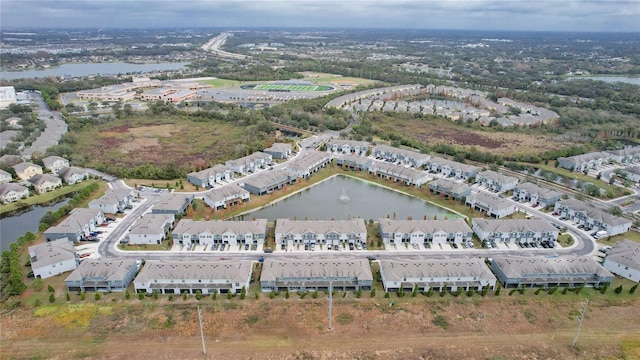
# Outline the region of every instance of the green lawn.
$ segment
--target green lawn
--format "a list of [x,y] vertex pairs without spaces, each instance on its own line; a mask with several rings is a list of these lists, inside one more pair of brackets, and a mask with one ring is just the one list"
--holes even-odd
[[214,79],[202,80],[201,82],[212,86],[216,88],[229,87],[236,87],[240,85],[241,83],[240,81],[234,80],[222,79],[216,78],[218,79]]

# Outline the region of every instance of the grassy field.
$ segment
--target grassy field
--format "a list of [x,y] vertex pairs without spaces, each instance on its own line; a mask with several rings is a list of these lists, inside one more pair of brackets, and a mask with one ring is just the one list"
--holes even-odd
[[[364,78],[352,77],[345,77],[338,75],[326,73],[313,73],[312,76],[305,76],[304,80],[312,81],[315,83],[331,83],[331,81],[342,81],[353,82],[359,85],[370,85],[376,83],[381,83],[378,81]],[[306,73],[300,73],[304,75],[309,75]]]
[[199,81],[212,86],[215,88],[223,88],[234,87],[238,87],[242,82],[235,80],[222,79],[216,78],[218,79],[211,79]]
[[[64,197],[70,194],[81,190],[85,187],[94,183],[101,182],[100,180],[92,179],[76,184],[62,187],[53,191],[42,194],[31,196],[23,200],[17,202],[1,205],[0,206],[0,214],[2,214],[23,208],[34,205],[47,204],[56,199]],[[103,182],[101,183],[105,186],[108,186]]]

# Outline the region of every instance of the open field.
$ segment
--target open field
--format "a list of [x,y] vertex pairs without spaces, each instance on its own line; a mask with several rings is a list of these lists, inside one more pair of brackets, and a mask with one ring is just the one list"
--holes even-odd
[[211,79],[199,81],[201,82],[212,86],[215,88],[236,87],[240,85],[241,83],[240,81],[234,80],[222,79],[219,78],[215,79]]
[[363,78],[353,77],[345,77],[338,75],[326,73],[316,73],[318,72],[310,73],[304,72],[300,74],[306,75],[304,79],[318,83],[331,83],[331,81],[337,81],[352,82],[358,85],[368,85],[376,83],[380,83],[380,81]]
[[299,85],[277,84],[258,84],[251,88],[257,90],[266,90],[289,91],[327,91],[332,89],[332,87],[321,85]]
[[[207,296],[198,302],[192,295],[185,301],[181,296],[138,299],[132,291],[128,301],[122,293],[102,294],[99,301],[90,292],[84,301],[74,292],[66,302],[65,292],[57,292],[55,304],[48,304],[46,289],[41,290],[39,307],[26,306],[3,312],[0,358],[68,359],[124,359],[146,357],[170,359],[468,359],[631,359],[640,356],[640,332],[634,319],[640,318],[640,294],[629,295],[626,282],[622,294],[617,295],[610,289],[604,296],[585,290],[580,295],[543,292],[536,296],[532,290],[510,295],[504,289],[498,297],[493,294],[455,297],[451,295],[427,297],[423,295],[385,298],[380,290],[373,299],[366,291],[359,300],[353,292],[338,292],[334,295],[332,330],[327,329],[327,295],[321,292],[316,300],[310,294],[303,299],[293,292],[288,300],[281,294],[272,299],[262,293],[255,300],[255,282],[245,299]],[[577,311],[584,296],[591,299],[577,347],[571,347],[577,324]],[[202,307],[204,333],[208,356],[203,356],[195,305]]]

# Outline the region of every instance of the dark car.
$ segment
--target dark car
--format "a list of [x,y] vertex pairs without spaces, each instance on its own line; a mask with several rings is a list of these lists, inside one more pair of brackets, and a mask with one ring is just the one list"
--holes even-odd
[[249,250],[250,245],[249,244],[245,244],[244,250]]
[[273,253],[273,249],[269,248],[265,248],[264,251],[266,253]]

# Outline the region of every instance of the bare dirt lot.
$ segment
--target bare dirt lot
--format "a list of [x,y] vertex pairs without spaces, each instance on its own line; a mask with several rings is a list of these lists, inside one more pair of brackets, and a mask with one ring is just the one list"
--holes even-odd
[[[71,303],[66,304],[63,295],[55,304],[7,311],[2,315],[1,358],[94,359],[132,359],[141,358],[178,359],[633,359],[640,358],[640,303],[637,299],[612,302],[606,299],[592,300],[582,329],[577,348],[571,347],[577,324],[576,318],[580,300],[575,294],[557,298],[514,295],[461,297],[412,297],[384,299],[381,295],[371,299],[368,293],[358,300],[353,293],[338,293],[333,307],[333,329],[327,329],[327,299],[324,293],[316,300],[309,296],[302,300],[294,293],[288,300],[281,295],[272,300],[263,293],[257,301],[251,293],[244,300],[206,297],[197,302],[193,297],[185,301],[179,296],[170,301],[167,297],[138,299],[135,294],[127,301],[122,294],[105,294],[101,300],[95,301],[90,293],[83,302],[73,293]],[[203,356],[195,304],[202,307],[207,356]]]

